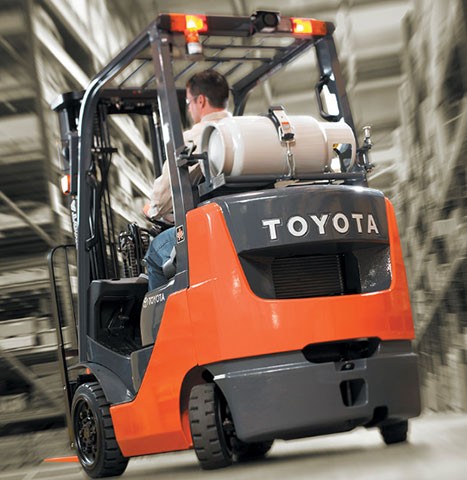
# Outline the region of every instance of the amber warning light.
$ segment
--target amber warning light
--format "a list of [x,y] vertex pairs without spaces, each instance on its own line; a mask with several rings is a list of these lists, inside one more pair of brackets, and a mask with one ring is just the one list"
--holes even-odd
[[327,27],[325,22],[309,18],[297,18],[291,17],[292,29],[293,34],[299,34],[319,36],[325,36],[327,33]]
[[207,23],[205,15],[194,15],[172,14],[170,15],[171,21],[171,30],[177,32],[183,32],[185,36],[187,52],[189,55],[200,54],[202,51],[202,46],[199,37],[199,33],[203,33],[207,32]]
[[61,176],[61,189],[63,194],[65,195],[69,195],[71,191],[71,176],[68,174]]

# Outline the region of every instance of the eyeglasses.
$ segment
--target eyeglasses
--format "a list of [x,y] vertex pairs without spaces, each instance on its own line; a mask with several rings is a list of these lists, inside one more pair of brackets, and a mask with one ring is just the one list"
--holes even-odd
[[188,106],[190,105],[192,101],[196,100],[199,96],[200,95],[197,95],[195,96],[190,99],[186,98],[185,101],[186,101],[186,105]]

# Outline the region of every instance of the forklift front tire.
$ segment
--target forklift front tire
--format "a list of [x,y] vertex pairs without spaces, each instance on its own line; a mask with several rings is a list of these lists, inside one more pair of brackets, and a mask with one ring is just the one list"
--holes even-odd
[[102,389],[97,382],[83,384],[78,387],[73,398],[71,414],[72,418],[75,443],[79,460],[86,473],[93,478],[100,478],[121,475],[126,469],[129,459],[123,456],[117,443],[109,410],[109,406]]
[[234,430],[227,405],[221,393],[216,385],[212,383],[197,385],[192,388],[189,401],[189,416],[191,433],[195,452],[202,468],[206,470],[211,470],[226,467],[232,464],[233,459],[232,444],[232,438]]
[[383,426],[380,427],[380,432],[384,441],[386,445],[388,445],[405,442],[407,441],[408,427],[408,420],[400,422]]

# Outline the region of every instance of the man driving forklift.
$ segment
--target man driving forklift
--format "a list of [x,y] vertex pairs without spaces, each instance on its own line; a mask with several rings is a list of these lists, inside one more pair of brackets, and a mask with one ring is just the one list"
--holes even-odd
[[[194,125],[191,129],[184,132],[185,143],[193,142],[197,147],[200,143],[204,122],[216,122],[231,115],[227,110],[229,91],[229,87],[226,79],[222,74],[214,70],[209,69],[195,74],[188,81],[186,85],[186,104]],[[168,282],[163,272],[162,267],[169,258],[176,241],[175,227],[173,226],[158,234],[151,243],[145,256],[148,274],[148,286],[150,291]],[[150,220],[158,220],[173,225],[173,209],[168,165],[165,161],[161,175],[154,182],[149,203],[144,206],[144,213]],[[198,164],[190,168],[190,178],[193,185],[197,185],[202,177],[200,165]]]
[[[93,479],[123,474],[131,457],[194,449],[202,469],[216,469],[241,461],[265,456],[276,439],[288,440],[348,431],[358,427],[378,428],[386,445],[407,441],[409,420],[420,413],[419,383],[409,294],[394,209],[383,193],[368,187],[370,136],[360,147],[333,38],[334,24],[310,18],[280,16],[278,12],[258,11],[249,16],[161,14],[93,78],[86,92],[68,92],[59,97],[52,108],[59,113],[61,138],[66,156],[64,174],[77,253],[76,266],[68,260],[68,245],[59,246],[64,262],[49,260],[60,348],[59,353],[70,438],[84,471]],[[120,206],[111,207],[117,191],[132,185],[141,196],[146,167],[157,171],[156,194],[146,210],[148,217],[161,218],[175,225],[177,261],[171,280],[155,290],[139,278],[150,232],[134,223],[116,237],[126,221]],[[315,119],[307,107],[305,115],[288,115],[281,106],[270,106],[266,115],[243,115],[251,91],[307,53],[317,57],[301,66],[311,66],[310,81],[315,78],[315,105],[322,120]],[[110,175],[121,165],[117,148],[128,136],[119,119],[127,114],[141,133],[148,159],[129,169],[128,182],[120,183]],[[65,289],[72,295],[77,274],[77,314],[73,319],[78,335],[76,355],[65,349],[63,335],[70,306],[64,304],[59,277],[67,271]],[[208,90],[187,78],[206,69],[221,70],[231,86],[233,117],[225,111],[229,89],[223,81],[221,102],[217,103],[210,84]],[[184,91],[195,126],[185,134],[178,93]],[[336,145],[351,145],[351,155],[337,157]],[[186,143],[198,142],[202,129],[202,156]],[[156,251],[164,236],[158,236],[150,249]],[[164,234],[174,244],[174,229]],[[205,179],[194,189],[196,175]],[[155,258],[159,273],[164,260]],[[328,108],[333,98],[338,109]],[[210,70],[202,75],[219,76]]]

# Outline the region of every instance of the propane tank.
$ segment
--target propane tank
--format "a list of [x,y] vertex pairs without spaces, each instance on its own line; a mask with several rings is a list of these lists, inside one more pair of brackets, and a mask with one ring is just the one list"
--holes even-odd
[[[241,116],[239,117],[228,117],[216,122],[207,122],[203,130],[201,138],[201,151],[208,152],[212,176],[222,173],[227,176],[256,175],[274,174],[280,176],[286,175],[289,169],[287,158],[287,150],[280,138],[274,123],[266,116]],[[333,147],[337,144],[350,144],[352,151],[351,165],[355,160],[355,138],[350,127],[345,122],[320,122],[310,116],[289,116],[294,134],[294,140],[289,146],[294,157],[295,169],[295,175],[324,172],[328,171],[331,160],[335,155]]]

